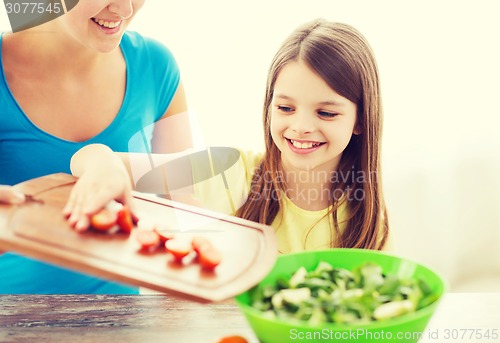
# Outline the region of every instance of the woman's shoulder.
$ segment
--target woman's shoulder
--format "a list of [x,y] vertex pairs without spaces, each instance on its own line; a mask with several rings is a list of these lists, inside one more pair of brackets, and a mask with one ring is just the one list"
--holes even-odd
[[129,30],[125,32],[121,42],[121,46],[125,53],[129,54],[137,54],[145,56],[149,58],[164,60],[167,59],[175,60],[174,56],[170,49],[164,44],[158,40],[150,37],[144,36],[138,32]]
[[162,45],[159,41],[150,37],[146,36],[143,35],[136,31],[128,30],[126,30],[122,38],[122,44],[126,44],[139,48],[150,45]]

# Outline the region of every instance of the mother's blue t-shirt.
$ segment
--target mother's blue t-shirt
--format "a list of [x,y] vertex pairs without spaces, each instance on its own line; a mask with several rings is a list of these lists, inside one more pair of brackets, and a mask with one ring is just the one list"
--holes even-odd
[[[36,177],[59,172],[70,173],[70,160],[73,154],[85,145],[93,143],[103,143],[118,152],[150,152],[153,123],[161,118],[166,111],[174,95],[180,81],[180,73],[174,57],[168,49],[158,42],[131,31],[124,33],[120,47],[126,63],[126,88],[122,106],[112,123],[98,135],[84,142],[70,142],[51,135],[34,125],[22,110],[8,87],[2,61],[2,38],[0,34],[0,184],[13,185]],[[117,294],[138,293],[137,288],[111,282],[45,263],[10,252],[0,255],[0,294]]]

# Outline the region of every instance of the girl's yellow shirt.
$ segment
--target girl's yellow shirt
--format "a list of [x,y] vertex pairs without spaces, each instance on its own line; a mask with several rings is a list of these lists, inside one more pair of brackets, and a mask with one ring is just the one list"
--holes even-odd
[[[311,211],[300,208],[283,194],[282,199],[282,208],[271,225],[275,229],[280,253],[289,253],[307,250],[326,249],[332,246],[332,242],[335,238],[330,207],[317,211]],[[237,209],[244,204],[248,196],[251,182],[255,169],[261,160],[262,154],[240,151],[240,157],[236,163],[228,168],[223,172],[201,182],[195,183],[194,187],[196,199],[206,208],[221,213],[234,215]],[[338,210],[338,220],[341,232],[343,230],[347,207],[344,201]],[[197,179],[199,172],[196,161],[192,161],[193,179]]]
[[[271,225],[275,230],[278,242],[278,248],[280,253],[286,253],[297,252],[307,250],[317,250],[330,248],[335,239],[335,233],[331,211],[331,207],[316,211],[305,210],[299,207],[295,204],[287,197],[283,195],[282,202],[282,207],[277,216]],[[339,229],[343,231],[346,214],[346,206],[344,201],[337,211],[338,215]]]

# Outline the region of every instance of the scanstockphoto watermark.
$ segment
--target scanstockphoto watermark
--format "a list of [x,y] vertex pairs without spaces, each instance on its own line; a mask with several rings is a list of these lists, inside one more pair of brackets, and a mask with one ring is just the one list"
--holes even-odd
[[249,199],[254,201],[259,200],[264,196],[267,196],[274,200],[279,201],[284,195],[289,199],[300,201],[317,202],[344,199],[348,201],[363,201],[367,195],[363,188],[357,188],[355,189],[349,186],[343,189],[339,188],[332,189],[328,188],[319,189],[315,188],[309,188],[296,186],[294,187],[288,187],[288,189],[282,192],[278,191],[273,192],[269,195],[264,194],[254,187],[250,190]]
[[[314,202],[319,201],[325,201],[345,199],[349,201],[360,201],[364,200],[366,196],[366,192],[362,185],[368,182],[376,182],[376,171],[370,172],[350,170],[346,171],[281,171],[258,173],[258,177],[266,183],[274,180],[278,182],[286,182],[287,186],[287,190],[283,192],[279,191],[266,196],[273,198],[273,200],[279,200],[284,195],[291,199]],[[264,196],[256,186],[251,188],[249,198],[253,200],[257,200]],[[253,186],[258,185],[260,180],[257,179]],[[318,187],[311,187],[311,185],[321,185]]]
[[[340,184],[360,184],[375,180],[377,175],[376,171],[367,172],[360,170],[356,170],[352,169],[346,171],[340,170],[327,171],[323,170],[301,170],[285,171],[281,170],[274,172],[274,174],[278,180],[287,180],[288,182],[301,183],[315,183],[324,182]],[[272,177],[272,173],[265,173],[262,177],[267,178]]]
[[498,342],[500,335],[500,329],[496,328],[435,328],[417,332],[405,331],[397,331],[356,329],[340,331],[335,331],[328,329],[313,331],[304,331],[297,329],[291,329],[289,335],[290,340],[301,342],[313,341],[338,342],[346,341],[353,342],[383,342],[418,341],[422,339],[439,342],[461,342],[465,340],[469,341],[471,340],[485,342]]
[[44,24],[63,15],[75,7],[79,0],[39,0],[35,1],[17,0],[3,0],[5,10],[9,19],[13,32],[17,32]]
[[416,341],[424,337],[425,332],[395,332],[383,330],[377,330],[357,329],[341,331],[334,331],[329,329],[325,329],[318,331],[303,331],[296,329],[290,329],[290,339],[298,342],[315,341],[321,340],[326,342],[347,341],[363,342],[368,341],[378,341],[382,342],[387,341],[412,340]]

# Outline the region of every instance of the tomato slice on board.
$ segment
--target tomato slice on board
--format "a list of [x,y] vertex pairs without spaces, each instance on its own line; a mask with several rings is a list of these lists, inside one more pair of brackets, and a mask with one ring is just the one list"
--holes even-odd
[[192,247],[191,242],[180,239],[174,239],[176,238],[166,241],[165,246],[168,251],[173,255],[176,261],[180,261],[186,256],[193,250]]
[[119,211],[117,215],[117,223],[121,231],[128,234],[132,231],[134,225],[131,213],[127,206],[123,206]]
[[216,342],[217,343],[248,343],[248,341],[244,338],[242,336],[234,335],[232,336],[227,336],[223,337]]
[[210,247],[203,249],[198,252],[198,259],[200,264],[203,268],[207,270],[212,271],[221,263],[222,257],[219,251],[213,247]]
[[116,225],[117,221],[117,213],[108,209],[104,208],[90,217],[90,223],[93,228],[99,231],[108,231]]
[[136,230],[136,237],[137,241],[141,244],[141,248],[144,250],[152,250],[158,248],[160,245],[160,238],[158,234],[152,230]]
[[192,246],[195,252],[199,254],[199,251],[205,249],[210,248],[212,247],[212,243],[207,239],[205,237],[199,236],[197,236],[193,238],[192,242]]
[[163,244],[169,240],[174,238],[175,236],[175,234],[166,230],[155,228],[154,227],[154,231],[160,236],[160,240],[162,244]]
[[221,263],[222,257],[220,253],[207,238],[200,236],[195,236],[192,241],[192,246],[197,254],[199,263],[204,269],[209,270],[213,270]]

